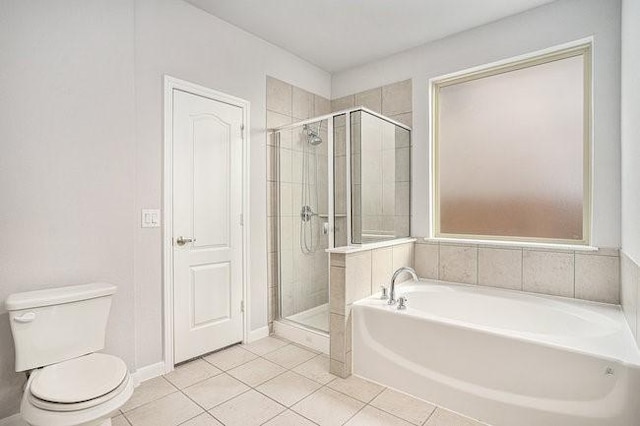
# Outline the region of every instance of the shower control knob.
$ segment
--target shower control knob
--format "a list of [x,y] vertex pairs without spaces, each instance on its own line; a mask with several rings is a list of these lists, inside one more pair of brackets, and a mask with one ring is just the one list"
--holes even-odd
[[402,310],[406,309],[408,300],[406,296],[400,296],[398,300],[398,304],[397,308],[398,310]]

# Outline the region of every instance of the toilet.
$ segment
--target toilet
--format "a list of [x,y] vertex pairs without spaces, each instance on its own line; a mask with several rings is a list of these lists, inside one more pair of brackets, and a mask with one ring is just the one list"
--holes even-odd
[[27,372],[28,377],[21,403],[21,414],[24,421],[33,426],[111,426],[111,417],[131,397],[134,387],[133,380],[124,361],[116,356],[96,352],[104,349],[106,328],[113,294],[117,291],[116,286],[106,283],[92,283],[88,284],[12,294],[6,300],[5,305],[9,315],[10,323],[15,346],[15,372]]

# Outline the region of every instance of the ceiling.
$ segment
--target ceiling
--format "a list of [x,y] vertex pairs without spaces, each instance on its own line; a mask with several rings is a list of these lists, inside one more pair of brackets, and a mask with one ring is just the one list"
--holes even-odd
[[191,4],[299,56],[327,71],[334,72],[346,69],[396,53],[413,47],[548,3],[554,0],[186,0]]

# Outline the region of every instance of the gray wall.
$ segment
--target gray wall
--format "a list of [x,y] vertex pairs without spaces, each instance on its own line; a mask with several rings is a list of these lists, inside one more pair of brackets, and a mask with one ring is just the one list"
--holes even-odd
[[620,241],[620,32],[620,0],[560,0],[526,12],[418,47],[381,60],[332,75],[332,94],[333,98],[409,78],[413,79],[413,117],[412,224],[412,235],[429,235],[428,143],[428,80],[434,77],[535,51],[590,36],[594,36],[594,189],[593,212],[593,244],[602,247],[620,247]]
[[[119,286],[110,317],[106,351],[121,356],[133,370],[162,360],[162,250],[160,229],[139,229],[139,209],[162,207],[162,77],[165,73],[249,100],[251,104],[251,307],[251,329],[267,326],[266,209],[265,182],[266,178],[265,89],[267,73],[329,98],[330,75],[276,47],[179,0],[7,0],[0,3],[0,193],[0,233],[5,241],[0,247],[0,301],[13,292],[103,280]],[[0,303],[0,419],[18,412],[23,376],[13,373],[13,348],[6,311]]]

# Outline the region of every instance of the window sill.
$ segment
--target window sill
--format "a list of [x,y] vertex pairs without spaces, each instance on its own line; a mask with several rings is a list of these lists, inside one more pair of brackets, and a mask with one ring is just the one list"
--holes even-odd
[[418,240],[429,243],[438,243],[468,245],[472,244],[477,245],[499,247],[527,248],[549,250],[564,250],[590,252],[595,252],[600,249],[597,247],[588,245],[543,243],[516,241],[486,240],[449,238],[433,237],[423,237]]

